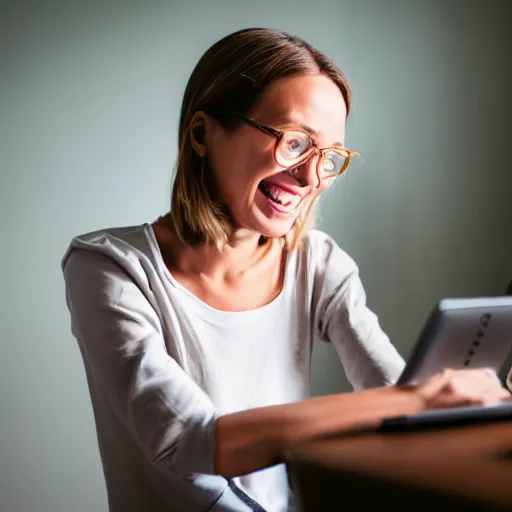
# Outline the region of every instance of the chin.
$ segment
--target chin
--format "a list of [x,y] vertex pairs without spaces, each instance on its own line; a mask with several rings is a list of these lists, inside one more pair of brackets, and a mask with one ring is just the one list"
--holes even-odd
[[257,230],[262,236],[269,238],[279,238],[284,236],[288,234],[292,228],[296,219],[296,215],[292,219],[282,220],[276,221],[278,220],[273,219],[266,222],[262,222]]

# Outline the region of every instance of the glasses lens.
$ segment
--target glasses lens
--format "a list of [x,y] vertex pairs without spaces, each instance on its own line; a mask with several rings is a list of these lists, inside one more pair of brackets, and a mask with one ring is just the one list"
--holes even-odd
[[348,157],[341,154],[336,151],[325,151],[322,159],[319,165],[320,172],[330,175],[337,175],[343,170],[346,165]]
[[284,133],[279,143],[276,154],[281,165],[287,166],[292,165],[302,158],[311,148],[311,140],[305,133],[289,131]]

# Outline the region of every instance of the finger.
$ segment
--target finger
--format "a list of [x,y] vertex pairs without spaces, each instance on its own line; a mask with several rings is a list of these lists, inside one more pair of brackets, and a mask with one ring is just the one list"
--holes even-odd
[[453,371],[449,369],[445,369],[440,373],[435,375],[420,385],[420,391],[423,397],[427,402],[441,393],[441,392],[447,385],[451,380],[453,376]]
[[467,394],[466,396],[473,404],[490,405],[498,404],[508,400],[509,402],[512,398],[512,396],[505,388],[501,387],[497,388],[493,386],[486,389],[477,390]]
[[505,388],[503,388],[501,396],[501,400],[504,401],[512,401],[512,394]]

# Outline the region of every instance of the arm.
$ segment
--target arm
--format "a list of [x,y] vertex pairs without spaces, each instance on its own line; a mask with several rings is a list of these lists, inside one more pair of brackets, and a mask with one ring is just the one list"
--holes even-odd
[[352,393],[313,398],[292,404],[257,409],[224,416],[217,420],[215,462],[215,472],[228,476],[247,473],[281,462],[287,449],[296,444],[331,435],[337,435],[351,431],[376,428],[383,418],[417,413],[427,409],[436,409],[464,405],[489,405],[512,399],[512,395],[503,387],[494,371],[489,369],[471,370],[447,370],[430,378],[419,386],[389,386]]
[[419,412],[425,408],[424,399],[412,388],[381,387],[356,393],[334,395],[309,399],[291,404],[260,408],[224,416],[217,419],[215,461],[215,472],[227,476],[232,476],[247,473],[282,462],[283,453],[293,445],[318,438],[364,428],[376,428],[383,417]]
[[313,271],[313,319],[315,330],[320,339],[331,342],[339,356],[348,379],[356,390],[391,384],[396,382],[406,364],[381,328],[377,317],[366,305],[366,295],[359,274],[357,265],[331,238],[321,232],[315,232],[310,236],[309,257]]
[[95,391],[111,413],[116,415],[150,462],[164,474],[170,473],[179,474],[192,472],[213,473],[214,435],[217,411],[209,398],[167,352],[158,315],[127,271],[108,257],[90,250],[74,249],[67,259],[63,270],[66,284],[66,297],[71,316],[72,330],[78,342]]

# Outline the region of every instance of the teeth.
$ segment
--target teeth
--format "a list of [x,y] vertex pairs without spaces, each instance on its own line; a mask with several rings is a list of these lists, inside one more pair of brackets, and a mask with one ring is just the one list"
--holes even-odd
[[274,186],[270,186],[267,188],[267,192],[270,197],[275,201],[280,204],[283,204],[282,200],[279,197],[280,190],[276,187]]
[[269,183],[263,183],[261,187],[260,187],[264,193],[274,201],[279,204],[288,208],[292,209],[296,207],[300,199],[297,195],[286,192],[281,188],[276,186]]

